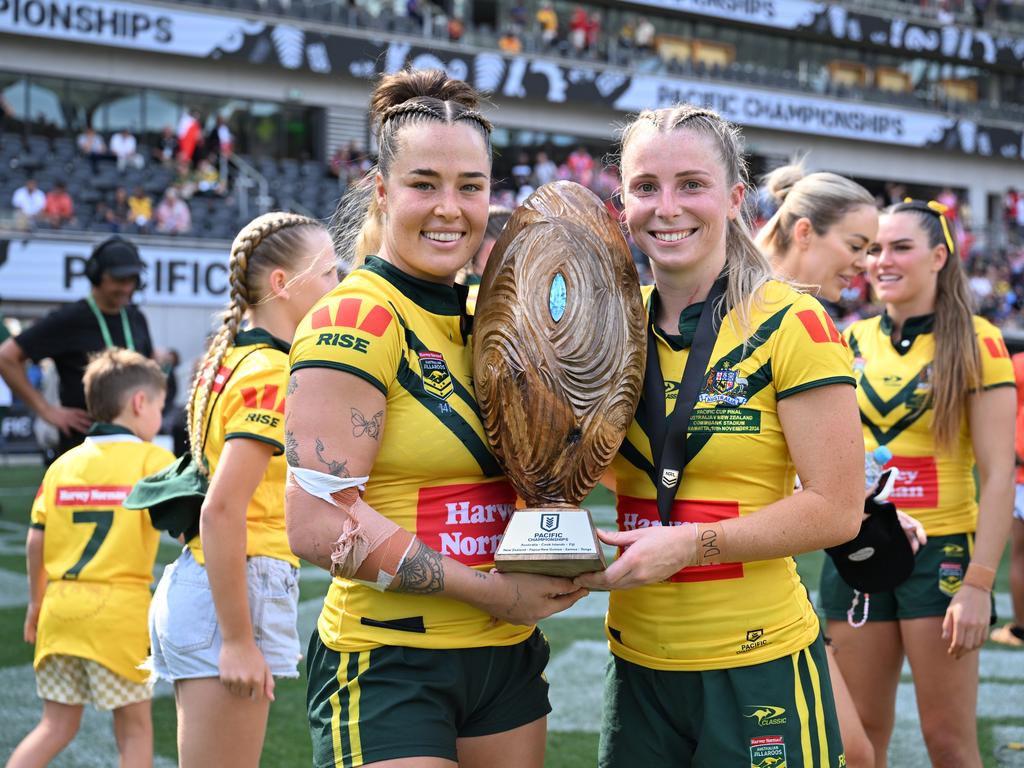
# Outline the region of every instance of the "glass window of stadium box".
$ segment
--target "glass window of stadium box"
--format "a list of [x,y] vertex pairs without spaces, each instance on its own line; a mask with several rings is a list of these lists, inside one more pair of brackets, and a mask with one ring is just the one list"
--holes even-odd
[[65,79],[0,73],[0,92],[6,105],[0,131],[21,132],[51,137],[64,136],[73,139],[87,127],[92,127],[108,141],[111,133],[126,127],[135,133],[141,144],[154,146],[165,127],[175,131],[185,108],[199,110],[204,136],[213,130],[218,116],[224,116],[235,139],[236,150],[243,153],[299,159],[314,158],[318,109],[305,106],[254,101],[226,96],[213,96]]

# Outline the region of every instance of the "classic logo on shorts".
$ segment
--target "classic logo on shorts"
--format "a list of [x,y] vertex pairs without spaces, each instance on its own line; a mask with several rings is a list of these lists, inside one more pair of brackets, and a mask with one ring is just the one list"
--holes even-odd
[[731,364],[726,360],[720,368],[713,368],[707,376],[704,387],[698,398],[699,402],[716,404],[723,403],[735,407],[747,403],[746,391],[748,380],[744,377],[738,375],[736,371],[731,369]]
[[541,515],[540,528],[546,532],[551,532],[557,529],[559,524],[559,514],[555,513],[545,513]]
[[783,736],[766,736],[752,739],[750,743],[750,750],[751,768],[786,768],[786,752]]
[[938,588],[944,594],[951,597],[957,593],[961,587],[963,576],[963,567],[962,563],[956,562],[942,562],[939,567],[938,580]]
[[745,717],[756,718],[759,727],[763,727],[775,725],[785,725],[787,721],[785,714],[786,710],[781,707],[769,705],[746,705],[746,710]]
[[453,392],[452,379],[442,354],[435,352],[426,351],[418,353],[422,374],[424,391],[441,400],[446,400]]
[[943,546],[943,554],[948,557],[962,557],[964,553],[964,549],[963,546],[955,544],[947,544]]

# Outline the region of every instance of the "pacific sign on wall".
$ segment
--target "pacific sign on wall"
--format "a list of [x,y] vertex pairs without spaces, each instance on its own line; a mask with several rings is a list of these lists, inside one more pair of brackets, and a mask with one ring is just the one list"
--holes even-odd
[[[95,243],[38,239],[20,240],[0,240],[0,282],[3,299],[38,301],[73,301],[86,295],[89,285],[84,273],[84,265]],[[219,307],[224,305],[228,292],[227,269],[227,254],[221,250],[199,250],[192,248],[155,247],[142,245],[139,253],[147,266],[141,289],[134,295],[134,302],[144,306],[176,306]]]

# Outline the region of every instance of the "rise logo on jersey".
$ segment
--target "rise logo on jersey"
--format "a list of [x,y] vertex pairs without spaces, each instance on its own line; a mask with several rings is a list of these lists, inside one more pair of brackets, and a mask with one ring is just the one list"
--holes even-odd
[[268,384],[262,387],[246,387],[241,389],[240,393],[245,407],[251,409],[267,410],[283,414],[285,407],[285,400],[283,396],[278,400],[279,387],[274,384]]
[[127,496],[131,492],[132,486],[61,486],[57,488],[56,506],[91,506],[95,505],[116,506],[121,506]]
[[418,497],[416,534],[427,546],[466,565],[481,565],[492,562],[508,521],[515,510],[516,493],[507,482],[452,485],[421,488]]
[[811,338],[816,343],[838,343],[845,347],[847,343],[844,337],[839,333],[829,315],[823,310],[803,310],[795,313]]
[[[677,501],[673,503],[670,515],[670,525],[677,526],[686,523],[710,523],[740,516],[738,502],[724,501]],[[618,506],[618,522],[620,530],[626,531],[662,525],[657,508],[657,501],[620,496]],[[685,567],[668,578],[669,582],[695,582],[742,578],[744,573],[743,563],[724,563],[713,565]]]

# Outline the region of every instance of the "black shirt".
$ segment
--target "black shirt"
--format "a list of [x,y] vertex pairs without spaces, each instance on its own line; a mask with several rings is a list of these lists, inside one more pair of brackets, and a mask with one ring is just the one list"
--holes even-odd
[[[90,355],[105,349],[105,343],[98,321],[86,301],[82,299],[54,310],[14,339],[26,356],[36,362],[48,357],[54,360],[60,382],[60,401],[63,406],[85,409],[85,398],[82,378]],[[135,350],[147,357],[152,357],[153,349],[147,322],[140,309],[130,304],[126,309]],[[122,347],[126,345],[120,314],[104,314],[113,344]]]

